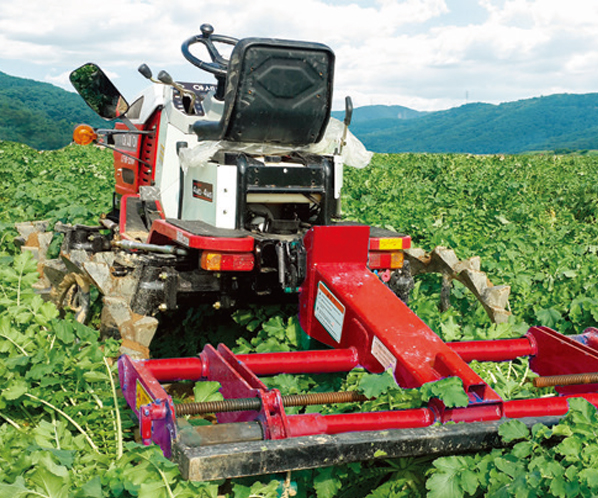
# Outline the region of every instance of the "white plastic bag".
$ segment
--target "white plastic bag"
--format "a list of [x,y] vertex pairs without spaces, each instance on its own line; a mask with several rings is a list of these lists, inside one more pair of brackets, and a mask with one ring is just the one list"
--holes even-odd
[[[295,147],[282,145],[242,143],[219,141],[203,141],[193,148],[182,148],[179,153],[181,167],[186,175],[190,168],[204,167],[216,153],[221,150],[232,152],[242,152],[253,155],[285,155],[294,152],[304,152],[321,155],[332,155],[339,149],[344,131],[344,123],[331,117],[322,141],[306,147]],[[346,143],[341,152],[343,163],[350,167],[363,168],[367,166],[371,160],[373,153],[368,151],[365,147],[351,132],[347,130]]]

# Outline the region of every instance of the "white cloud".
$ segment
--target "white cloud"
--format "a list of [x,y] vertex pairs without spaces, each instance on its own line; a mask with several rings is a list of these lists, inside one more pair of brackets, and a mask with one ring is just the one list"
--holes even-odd
[[462,104],[468,91],[471,100],[498,102],[546,94],[554,90],[572,92],[598,91],[598,76],[594,75],[598,54],[598,3],[584,0],[404,0],[255,0],[251,3],[238,0],[106,0],[84,4],[73,0],[22,0],[0,3],[0,71],[51,82],[68,88],[68,71],[85,62],[96,61],[118,78],[117,85],[130,97],[145,86],[146,81],[136,73],[136,66],[145,61],[156,72],[166,68],[176,79],[212,81],[211,76],[205,75],[185,61],[180,53],[181,41],[198,32],[200,23],[211,22],[218,32],[241,38],[248,36],[276,37],[317,41],[330,45],[336,53],[335,98],[338,107],[348,93],[352,95],[356,105],[397,104],[428,110]]
[[47,75],[44,79],[45,82],[50,83],[56,86],[59,86],[64,88],[70,86],[70,81],[69,79],[70,71],[66,71],[57,75]]

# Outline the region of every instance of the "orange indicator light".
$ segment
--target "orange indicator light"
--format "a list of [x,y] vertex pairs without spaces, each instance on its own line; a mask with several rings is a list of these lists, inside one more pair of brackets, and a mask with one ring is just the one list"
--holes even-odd
[[91,126],[83,124],[76,127],[73,133],[73,138],[74,142],[80,145],[89,145],[97,140],[97,135]]

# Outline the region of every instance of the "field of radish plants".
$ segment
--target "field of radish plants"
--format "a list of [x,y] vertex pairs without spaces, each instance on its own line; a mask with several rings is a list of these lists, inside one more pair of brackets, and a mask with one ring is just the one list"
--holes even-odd
[[[594,408],[583,400],[571,401],[569,414],[553,429],[537,424],[531,431],[518,421],[504,423],[500,433],[510,447],[480,454],[388,460],[294,472],[289,476],[270,476],[197,484],[182,480],[176,466],[164,458],[158,448],[135,444],[133,423],[121,397],[114,362],[119,346],[116,340],[100,342],[97,327],[101,302],[96,297],[88,325],[80,325],[35,294],[31,286],[37,279],[37,263],[14,247],[14,222],[47,219],[53,221],[94,224],[99,214],[110,209],[113,188],[111,154],[93,147],[70,146],[59,151],[39,152],[20,144],[0,141],[0,497],[96,498],[105,497],[264,497],[289,496],[326,498],[459,497],[588,497],[598,495],[598,417]],[[510,322],[493,326],[482,308],[465,288],[455,282],[449,311],[439,312],[440,280],[431,274],[417,279],[409,306],[446,341],[519,337],[532,325],[544,325],[572,335],[598,322],[598,156],[555,155],[483,156],[427,154],[376,155],[366,170],[346,169],[342,211],[346,218],[411,234],[414,246],[429,250],[438,245],[452,247],[461,259],[477,255],[492,283],[511,285]],[[299,349],[305,341],[292,309],[285,307],[240,309],[230,319],[200,306],[168,321],[177,325],[159,330],[154,355],[165,357],[195,355],[212,334],[238,352]],[[447,405],[458,406],[463,403],[463,389],[450,379],[415,390],[398,389],[388,374],[372,375],[356,369],[345,376],[276,376],[266,381],[289,394],[321,390],[357,390],[375,399],[361,407],[368,410],[419,407],[432,397],[441,397]],[[475,364],[476,371],[505,399],[526,398],[535,392],[526,359],[498,364]],[[195,398],[212,399],[217,391],[196,387]],[[316,408],[330,414],[332,408]]]

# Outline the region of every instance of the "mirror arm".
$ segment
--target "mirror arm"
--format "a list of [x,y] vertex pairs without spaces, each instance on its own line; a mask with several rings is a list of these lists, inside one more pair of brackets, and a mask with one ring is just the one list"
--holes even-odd
[[128,130],[106,129],[100,128],[95,130],[98,134],[108,135],[110,134],[114,135],[123,134],[129,134],[133,133],[139,135],[155,135],[155,130],[149,131],[135,129],[131,130],[127,129]]
[[118,119],[126,125],[129,131],[133,132],[137,132],[138,130],[130,120],[123,114],[116,119]]
[[346,140],[348,132],[348,129],[352,119],[353,109],[353,105],[351,97],[347,96],[345,99],[345,116],[343,124],[344,124],[343,131],[338,153],[341,154],[343,149],[346,144]]
[[115,147],[104,142],[97,142],[97,145],[104,147],[119,153],[123,155],[133,159],[149,167],[149,168],[153,168],[151,164],[133,155],[119,149]]

